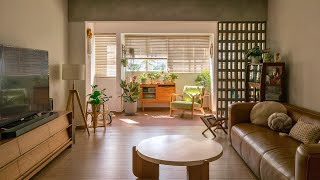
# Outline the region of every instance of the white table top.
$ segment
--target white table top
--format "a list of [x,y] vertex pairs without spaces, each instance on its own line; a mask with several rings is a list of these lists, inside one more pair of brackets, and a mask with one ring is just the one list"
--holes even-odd
[[179,166],[190,166],[201,165],[205,161],[211,162],[220,158],[223,153],[223,149],[221,145],[213,140],[204,138],[203,136],[195,136],[173,135],[167,135],[163,136],[159,136],[148,139],[141,141],[137,147],[137,152],[140,157],[146,160],[157,164],[161,164]]

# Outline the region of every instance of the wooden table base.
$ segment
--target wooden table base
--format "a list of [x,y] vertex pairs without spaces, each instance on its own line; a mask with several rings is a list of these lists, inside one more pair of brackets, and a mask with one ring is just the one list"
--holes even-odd
[[159,178],[159,164],[157,164],[147,161],[143,159],[138,155],[136,150],[136,146],[134,146],[132,150],[132,157],[133,163],[132,165],[133,169],[133,173],[136,177],[140,178],[157,179]]
[[195,166],[187,166],[187,179],[190,180],[209,180],[209,162],[207,161],[205,161],[204,164]]
[[[132,164],[133,169],[133,173],[136,177],[140,178],[157,179],[159,178],[159,164],[157,164],[147,161],[143,159],[138,155],[136,150],[136,146],[134,146],[132,150],[132,154],[133,166]],[[209,180],[209,162],[205,160],[204,164],[195,166],[187,166],[187,179],[190,180]]]

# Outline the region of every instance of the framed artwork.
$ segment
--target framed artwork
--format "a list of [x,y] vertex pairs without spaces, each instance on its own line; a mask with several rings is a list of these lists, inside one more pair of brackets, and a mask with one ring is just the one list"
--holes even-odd
[[268,66],[266,69],[266,85],[280,85],[281,83],[281,78],[283,73],[282,71],[282,67],[280,66]]

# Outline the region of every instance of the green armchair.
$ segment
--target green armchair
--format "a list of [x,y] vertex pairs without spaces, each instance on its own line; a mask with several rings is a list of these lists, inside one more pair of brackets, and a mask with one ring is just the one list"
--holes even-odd
[[[171,98],[170,107],[170,116],[171,116],[173,111],[176,110],[182,110],[184,114],[185,109],[186,110],[191,111],[191,116],[193,119],[194,111],[195,110],[200,110],[205,116],[205,113],[203,107],[203,100],[205,88],[202,86],[185,86],[183,92],[183,94],[172,94]],[[180,100],[176,100],[177,98],[175,97],[180,97]]]

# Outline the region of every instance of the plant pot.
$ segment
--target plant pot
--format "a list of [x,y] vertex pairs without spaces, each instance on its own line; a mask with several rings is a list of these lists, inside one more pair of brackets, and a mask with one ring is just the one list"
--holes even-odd
[[147,80],[148,79],[141,79],[141,84],[146,84]]
[[135,115],[135,114],[137,111],[137,102],[124,102],[124,110],[126,115]]
[[254,64],[259,64],[260,62],[261,57],[259,56],[251,56],[251,63]]
[[267,63],[272,62],[273,58],[273,54],[266,52],[268,53],[263,53],[262,58],[264,63]]

